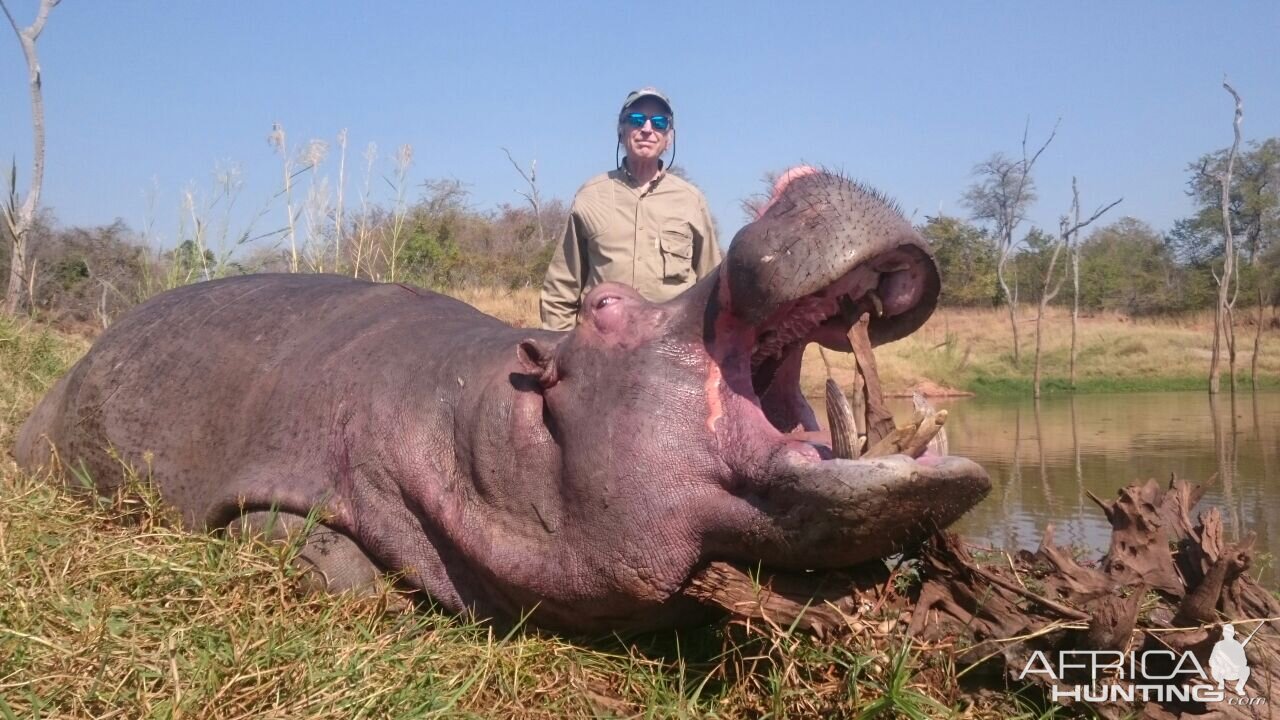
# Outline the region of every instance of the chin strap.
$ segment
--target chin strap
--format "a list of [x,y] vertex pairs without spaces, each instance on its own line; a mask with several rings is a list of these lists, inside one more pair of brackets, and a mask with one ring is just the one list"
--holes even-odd
[[[675,164],[674,161],[676,154],[676,141],[673,136],[671,143],[671,157],[670,162],[664,165],[661,159],[659,161],[660,170],[673,168]],[[623,161],[620,154],[621,140],[619,139],[615,146],[615,168],[623,168]]]

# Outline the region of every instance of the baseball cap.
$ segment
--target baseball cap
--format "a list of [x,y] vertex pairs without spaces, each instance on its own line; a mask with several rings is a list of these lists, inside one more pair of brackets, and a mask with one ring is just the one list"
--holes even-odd
[[624,113],[629,107],[645,97],[651,97],[659,101],[665,105],[669,114],[674,116],[674,110],[668,97],[662,92],[654,87],[648,86],[633,91],[628,94],[625,99],[619,114]]

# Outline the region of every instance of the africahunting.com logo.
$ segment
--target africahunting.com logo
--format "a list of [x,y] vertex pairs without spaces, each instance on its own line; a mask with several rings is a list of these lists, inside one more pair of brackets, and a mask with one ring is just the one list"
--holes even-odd
[[1252,634],[1242,643],[1235,638],[1235,627],[1225,623],[1220,639],[1210,653],[1207,671],[1192,651],[1176,652],[1166,649],[1153,649],[1134,652],[1069,650],[1054,654],[1036,650],[1019,675],[1020,680],[1039,674],[1049,681],[1052,700],[1060,702],[1225,702],[1238,705],[1262,705],[1267,699],[1246,692],[1250,669],[1244,648],[1252,638]]

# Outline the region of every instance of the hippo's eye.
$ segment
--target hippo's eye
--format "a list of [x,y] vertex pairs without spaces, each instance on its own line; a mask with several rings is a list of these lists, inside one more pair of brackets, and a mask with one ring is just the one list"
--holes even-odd
[[607,295],[600,298],[595,305],[596,309],[601,309],[620,300],[619,296]]

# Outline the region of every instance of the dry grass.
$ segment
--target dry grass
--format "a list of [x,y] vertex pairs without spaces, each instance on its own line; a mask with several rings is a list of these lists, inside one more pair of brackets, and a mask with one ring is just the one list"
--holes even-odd
[[494,288],[462,288],[449,294],[515,327],[540,327],[539,304],[539,290],[535,288],[524,288],[509,290]]
[[[1029,308],[1021,317],[1022,355],[1020,365],[1013,364],[1011,337],[1006,310],[941,310],[916,334],[877,352],[891,386],[904,387],[924,379],[981,393],[1008,392],[1030,394],[1034,345],[1034,318]],[[1108,314],[1080,318],[1077,387],[1080,392],[1192,389],[1206,388],[1213,321],[1206,315],[1176,318],[1134,319]],[[1068,312],[1052,308],[1044,320],[1043,360],[1045,388],[1050,391],[1069,390],[1070,318]],[[1280,336],[1264,332],[1259,362],[1259,381],[1272,384],[1280,377]],[[1241,350],[1238,360],[1241,382],[1246,384],[1251,356],[1254,326],[1237,329]]]
[[[92,504],[41,478],[27,476],[6,459],[0,478],[0,718],[165,718],[694,717],[1045,717],[1018,698],[991,693],[975,708],[965,697],[946,654],[913,651],[900,635],[861,636],[841,643],[825,643],[783,631],[748,637],[722,626],[628,638],[566,638],[520,628],[505,630],[406,603],[390,589],[368,598],[303,594],[287,545],[179,532],[142,482],[120,496]],[[0,443],[9,447],[16,427],[42,392],[86,347],[84,341],[35,328],[18,328],[0,318]],[[511,313],[528,312],[528,295],[502,299]]]

